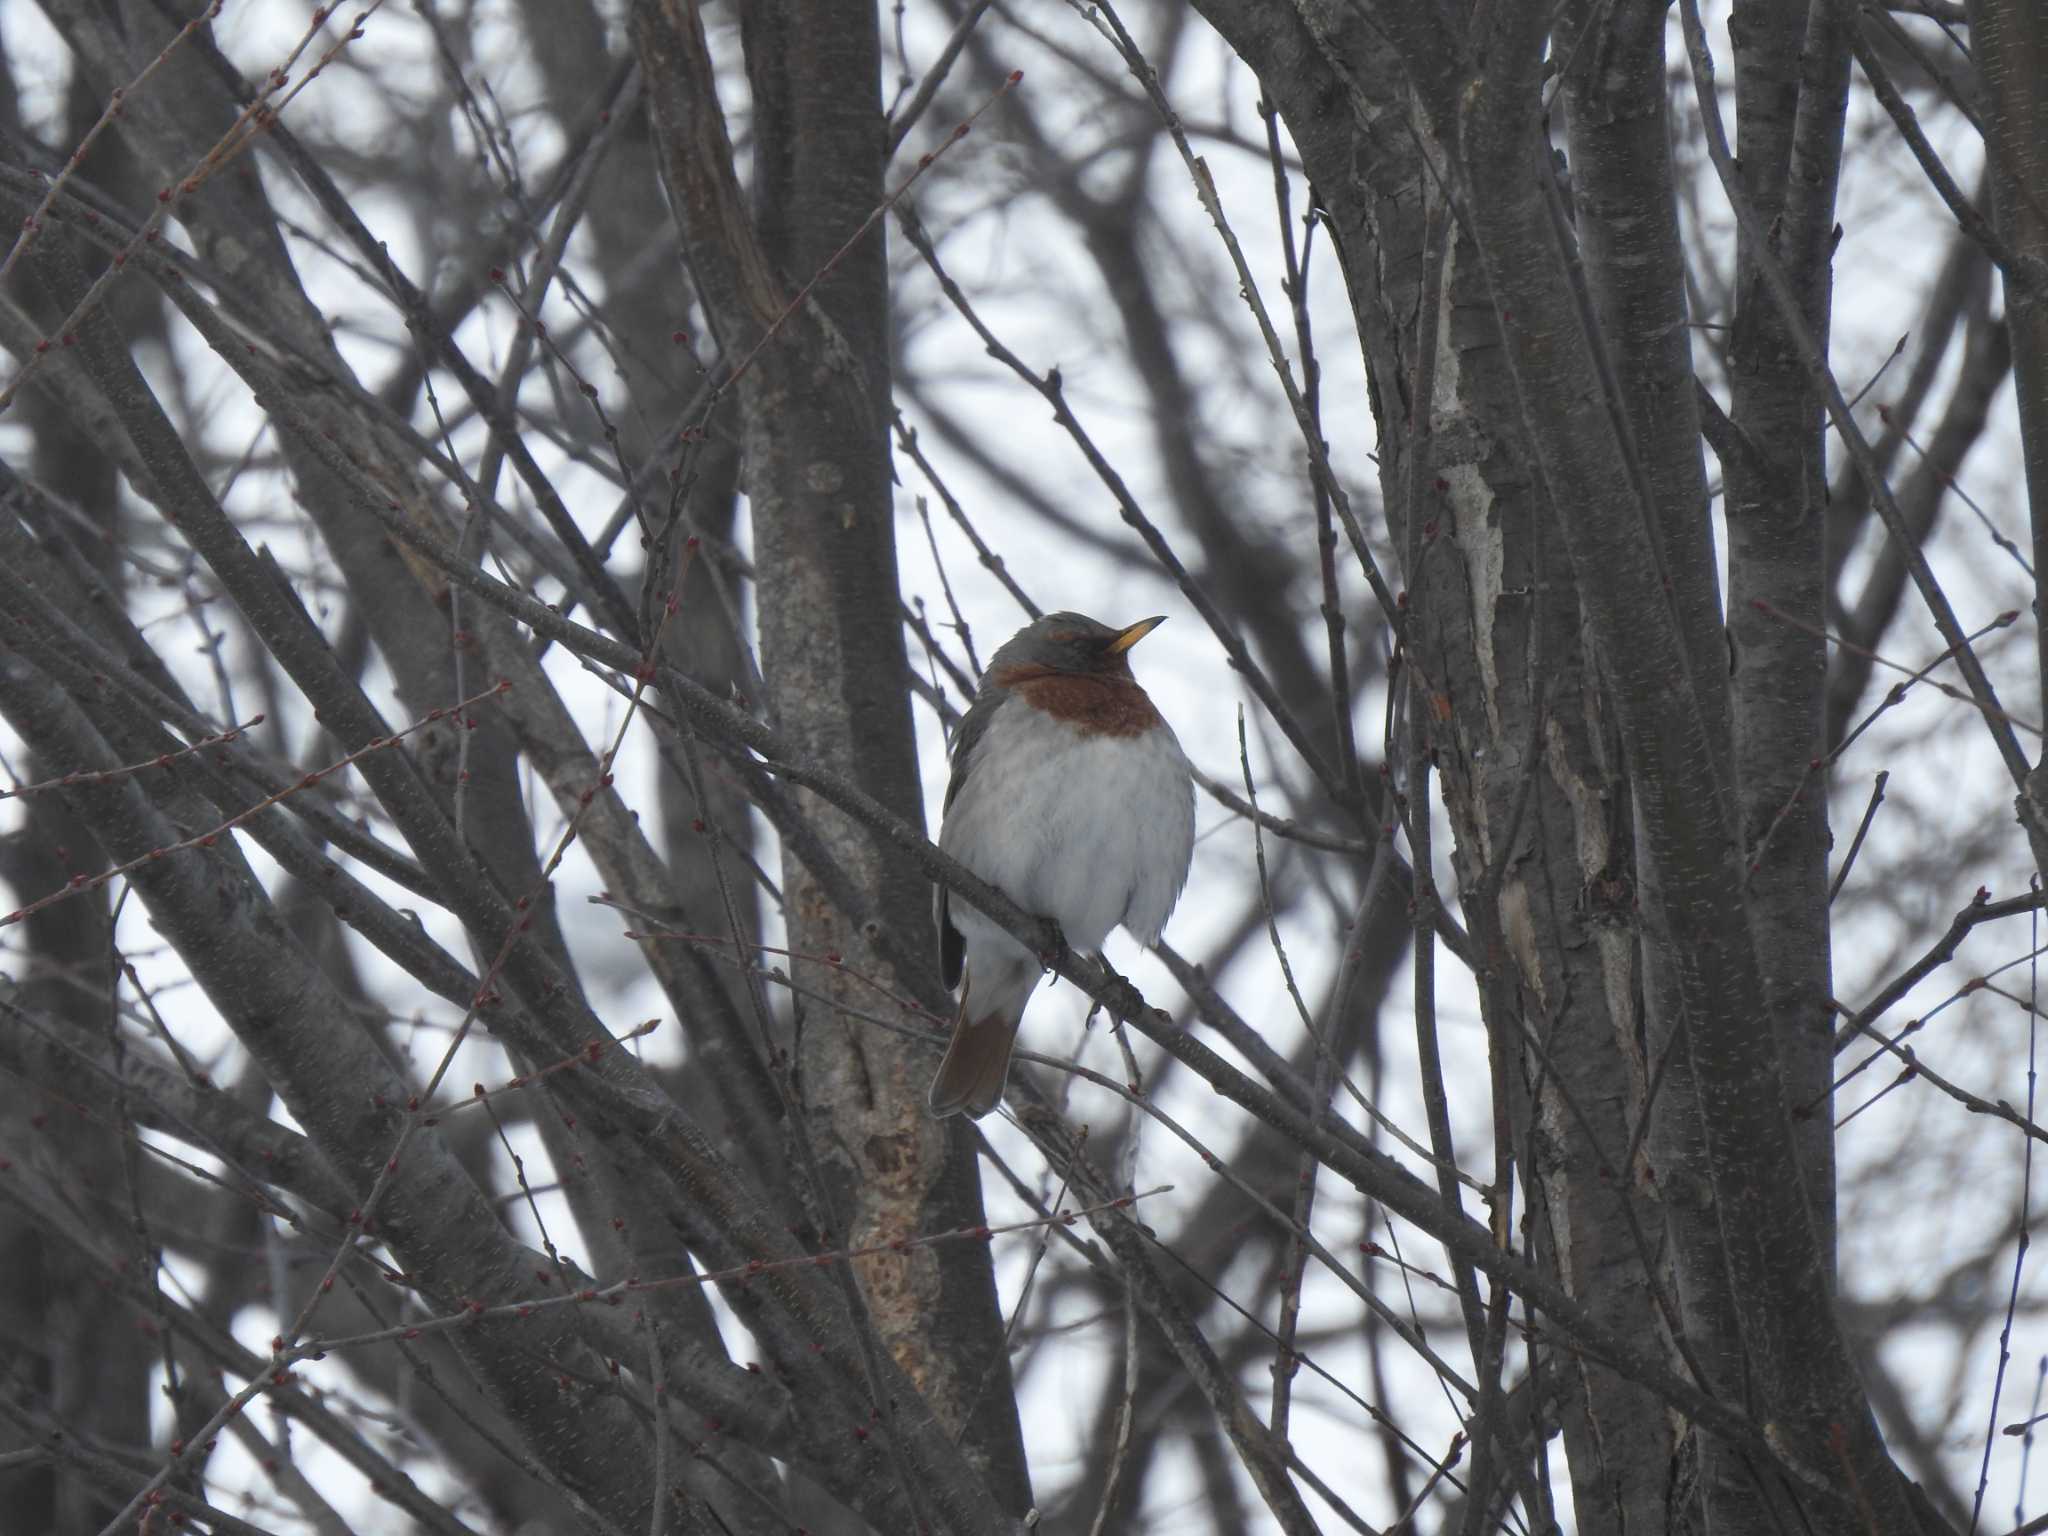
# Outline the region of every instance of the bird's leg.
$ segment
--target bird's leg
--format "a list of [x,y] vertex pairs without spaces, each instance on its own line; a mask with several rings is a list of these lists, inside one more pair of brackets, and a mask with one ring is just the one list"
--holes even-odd
[[[1127,1023],[1131,1021],[1136,1010],[1135,1005],[1142,997],[1135,985],[1108,961],[1106,952],[1098,951],[1094,957],[1105,974],[1106,980],[1104,1003],[1116,1018]],[[1150,1009],[1161,1021],[1170,1022],[1171,1016],[1165,1009]]]
[[1042,919],[1052,930],[1053,947],[1040,953],[1038,957],[1042,970],[1057,973],[1062,962],[1071,958],[1073,953],[1057,920],[1049,917]]

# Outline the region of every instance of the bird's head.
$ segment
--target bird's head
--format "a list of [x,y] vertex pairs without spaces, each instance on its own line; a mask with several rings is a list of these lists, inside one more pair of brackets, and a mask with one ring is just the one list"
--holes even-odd
[[1045,615],[1015,634],[990,658],[989,673],[998,678],[1014,671],[1040,675],[1093,676],[1129,676],[1128,651],[1165,620],[1164,616],[1153,616],[1118,629],[1076,613],[1064,611]]

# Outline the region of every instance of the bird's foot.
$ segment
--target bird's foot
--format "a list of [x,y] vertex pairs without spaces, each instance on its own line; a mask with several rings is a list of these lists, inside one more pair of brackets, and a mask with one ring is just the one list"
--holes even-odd
[[1043,971],[1056,974],[1064,961],[1071,959],[1073,953],[1057,920],[1048,918],[1043,921],[1050,927],[1053,945],[1039,954],[1038,959]]
[[1105,995],[1097,995],[1091,1002],[1088,1023],[1091,1028],[1097,1013],[1107,1012],[1113,1024],[1120,1025],[1125,1019],[1115,1000],[1119,992],[1131,990],[1129,983],[1108,960],[1105,952],[1098,950],[1092,957],[1106,977]]

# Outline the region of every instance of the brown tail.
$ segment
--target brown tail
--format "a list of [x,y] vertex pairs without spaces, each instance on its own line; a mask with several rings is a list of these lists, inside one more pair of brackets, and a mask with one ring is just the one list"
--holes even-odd
[[994,1110],[1002,1098],[1020,1018],[1000,1009],[975,1020],[963,1015],[956,1024],[949,1047],[934,1079],[929,1096],[929,1112],[937,1119],[963,1111],[976,1120]]

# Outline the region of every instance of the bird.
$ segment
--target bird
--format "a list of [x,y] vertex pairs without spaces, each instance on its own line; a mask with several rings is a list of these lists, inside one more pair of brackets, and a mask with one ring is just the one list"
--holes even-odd
[[[1074,612],[1055,612],[1027,624],[994,653],[954,738],[939,848],[1032,914],[1051,919],[1072,950],[1096,953],[1119,922],[1142,944],[1156,942],[1185,885],[1195,839],[1192,771],[1178,740],[1130,669],[1129,651],[1165,620],[1159,615],[1116,629]],[[929,1091],[929,1113],[940,1119],[961,1112],[979,1120],[1001,1102],[1022,1012],[1046,970],[1039,956],[942,884],[934,896],[942,978],[960,999],[950,1043]]]

